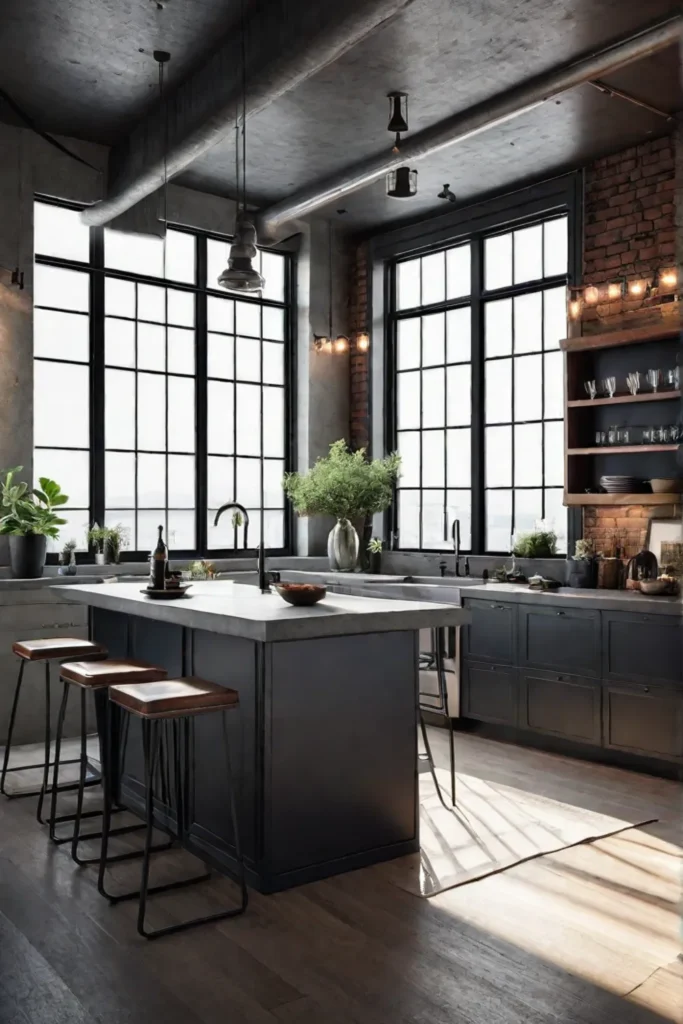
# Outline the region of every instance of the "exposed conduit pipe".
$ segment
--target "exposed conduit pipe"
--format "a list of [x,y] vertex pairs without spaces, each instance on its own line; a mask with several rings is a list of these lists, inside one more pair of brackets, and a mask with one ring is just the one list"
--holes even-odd
[[679,41],[683,25],[683,15],[674,15],[604,49],[535,77],[520,85],[450,117],[402,142],[399,155],[387,151],[366,159],[323,182],[319,182],[268,208],[261,214],[259,235],[263,239],[276,239],[282,228],[289,221],[309,215],[315,210],[373,183],[396,166],[412,163],[513,119],[575,87],[610,73],[630,63],[650,56]]
[[[263,67],[251,71],[247,95],[247,118],[252,117],[338,59],[406,8],[414,0],[339,0],[333,7],[332,23],[322,27],[318,33],[304,37],[304,45],[298,48],[282,44],[276,58]],[[234,129],[237,91],[233,90],[221,100],[217,110],[170,147],[167,159],[167,170],[169,179],[177,175],[221,141]],[[86,225],[100,226],[119,216],[161,187],[164,181],[164,157],[160,155],[120,185],[115,184],[112,195],[82,211],[81,218]],[[310,8],[306,5],[305,18],[310,22]],[[177,93],[182,93],[182,83]]]

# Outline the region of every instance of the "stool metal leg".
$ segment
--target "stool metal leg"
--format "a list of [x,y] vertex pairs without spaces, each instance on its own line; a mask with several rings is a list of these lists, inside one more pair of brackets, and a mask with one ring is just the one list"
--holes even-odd
[[45,663],[45,743],[44,766],[43,781],[39,796],[36,815],[37,821],[41,824],[45,824],[42,815],[42,811],[44,798],[48,788],[50,761],[51,734],[50,683],[50,665],[48,660]]
[[[11,796],[11,794],[7,794],[5,790],[6,775],[8,771],[9,760],[19,698],[22,686],[25,666],[25,660],[21,658],[17,681],[14,694],[9,723],[7,739],[4,754],[2,772],[0,778],[0,794],[7,796]],[[38,795],[25,793],[21,795]]]
[[[137,928],[140,935],[148,939],[153,939],[186,930],[193,927],[241,915],[247,909],[248,897],[239,833],[235,793],[225,715],[223,717],[223,728],[226,757],[226,773],[230,794],[230,802],[241,896],[241,902],[237,907],[155,930],[148,930],[145,926],[145,917],[147,897],[150,893],[165,891],[209,879],[210,873],[187,880],[148,889],[149,873],[149,858],[147,854],[153,823],[153,796],[150,787],[147,792],[147,830],[146,855],[143,861]],[[180,839],[184,811],[181,800],[182,787],[177,779],[181,771],[186,774],[187,766],[179,751],[179,731],[173,722],[174,767],[176,778],[177,819]],[[161,723],[155,722],[143,722],[143,727],[152,725],[152,734],[148,736],[145,749],[146,769],[146,781],[151,788],[152,782],[155,754],[158,743],[157,733],[153,730]]]
[[431,774],[440,800],[445,809],[452,810],[453,808],[448,805],[445,800],[439,783],[436,774],[434,760],[429,742],[425,723],[422,711],[419,712],[420,724],[423,740]]
[[[82,690],[81,703],[81,757],[64,763],[80,763],[79,782],[59,785],[59,771],[62,763],[60,759],[65,717],[70,687],[68,681],[63,682],[63,694],[58,718],[55,742],[55,759],[51,795],[50,816],[48,820],[50,840],[56,845],[62,845],[71,841],[71,836],[57,837],[55,829],[56,824],[75,821],[77,815],[90,818],[98,816],[100,811],[91,811],[81,814],[83,791],[86,785],[96,785],[98,780],[86,781],[87,758],[86,754],[85,717],[83,713],[83,707],[85,694]],[[78,809],[76,814],[56,815],[58,793],[72,790],[78,790]]]
[[[89,840],[100,839],[104,840],[104,805],[108,799],[107,792],[111,787],[105,784],[105,776],[110,777],[108,773],[112,762],[108,760],[106,768],[104,761],[105,756],[102,752],[102,772],[103,810],[91,812],[92,816],[103,815],[102,831],[81,834],[80,830],[82,818],[88,816],[82,812],[87,754],[86,690],[81,689],[81,767],[76,814],[74,820],[74,829],[71,839],[71,857],[80,867],[101,862],[102,853],[96,856],[83,858],[78,853],[79,843]],[[145,823],[137,823],[112,829],[108,826],[108,837],[132,834],[145,828]],[[143,850],[133,850],[107,857],[108,864],[137,858],[143,855]],[[105,734],[109,733],[109,700],[105,705]],[[155,847],[154,851],[168,849],[172,846],[172,841]],[[122,806],[117,806],[116,810],[127,810]]]

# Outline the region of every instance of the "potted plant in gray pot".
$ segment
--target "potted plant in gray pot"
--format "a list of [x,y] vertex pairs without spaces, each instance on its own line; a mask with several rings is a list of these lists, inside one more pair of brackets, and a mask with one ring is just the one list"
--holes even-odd
[[45,562],[48,537],[55,539],[59,536],[59,528],[67,522],[56,513],[55,509],[68,503],[68,496],[63,494],[58,484],[46,477],[41,477],[39,481],[40,487],[30,490],[26,482],[16,482],[16,475],[22,472],[23,466],[4,471],[0,487],[0,533],[9,536],[10,561],[11,571],[14,578],[39,578],[42,574]]
[[345,441],[341,439],[331,444],[328,456],[319,459],[307,474],[290,473],[284,477],[283,487],[299,516],[329,515],[338,520],[328,536],[328,555],[331,570],[354,572],[358,561],[359,539],[352,521],[366,518],[387,509],[392,502],[394,485],[400,466],[400,456],[395,452],[383,459],[367,460],[364,447],[355,452],[350,451]]

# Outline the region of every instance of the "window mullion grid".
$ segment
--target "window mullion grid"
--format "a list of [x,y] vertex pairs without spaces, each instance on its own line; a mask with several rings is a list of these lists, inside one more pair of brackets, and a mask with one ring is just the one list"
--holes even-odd
[[470,493],[472,530],[471,547],[472,553],[483,553],[485,549],[485,510],[486,506],[485,487],[485,357],[484,306],[482,299],[484,266],[482,237],[476,237],[471,242],[471,327],[472,334],[471,355],[472,390],[471,433],[471,486]]
[[139,304],[138,295],[139,288],[136,282],[135,287],[135,320],[134,343],[134,428],[134,464],[135,478],[134,501],[134,516],[136,541],[135,546],[136,550],[140,550],[139,509],[139,454],[138,450],[139,444],[138,429],[139,419],[138,408],[139,396],[138,347],[138,308]]
[[[419,398],[419,408],[420,412],[419,421],[419,470],[418,533],[419,549],[423,551],[423,525],[424,505],[423,464],[423,378],[424,374],[423,363],[423,319],[420,315],[419,380],[420,393]],[[420,258],[419,272],[420,282],[420,302],[422,302],[422,287],[423,263]]]
[[104,274],[92,272],[102,270],[104,259],[104,228],[92,228],[90,232],[90,294],[91,298],[90,319],[91,407],[90,412],[91,433],[90,442],[90,478],[91,482],[90,513],[92,521],[105,523],[105,467],[106,463],[105,412],[106,395],[105,384],[105,355]]
[[195,542],[197,551],[204,554],[208,553],[208,526],[207,522],[208,504],[208,451],[207,428],[208,379],[207,362],[207,296],[205,287],[207,271],[207,247],[206,236],[198,235],[196,239],[196,282],[198,286],[195,301],[195,509]]

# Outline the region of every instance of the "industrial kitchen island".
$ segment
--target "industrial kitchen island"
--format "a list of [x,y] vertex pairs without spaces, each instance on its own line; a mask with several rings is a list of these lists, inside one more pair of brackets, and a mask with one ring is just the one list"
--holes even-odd
[[[144,582],[60,587],[60,599],[90,605],[92,638],[106,645],[112,657],[136,657],[167,668],[170,677],[194,675],[238,690],[240,711],[227,716],[233,768],[238,786],[241,836],[249,884],[263,892],[273,892],[413,852],[419,849],[417,755],[418,631],[425,628],[463,625],[470,613],[454,606],[329,594],[324,601],[310,608],[293,608],[274,593],[262,594],[256,587],[218,581],[193,584],[190,597],[168,602],[152,601],[141,593]],[[197,716],[189,727],[189,779],[183,835],[183,844],[220,870],[232,871],[234,850],[227,794],[222,715]],[[134,719],[127,734],[119,780],[120,798],[142,814],[144,806],[141,730]],[[165,809],[161,804],[155,812],[162,823]],[[120,733],[114,720],[114,744]]]

